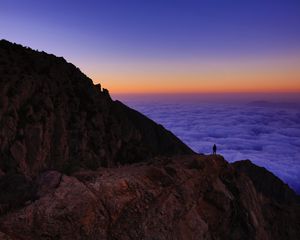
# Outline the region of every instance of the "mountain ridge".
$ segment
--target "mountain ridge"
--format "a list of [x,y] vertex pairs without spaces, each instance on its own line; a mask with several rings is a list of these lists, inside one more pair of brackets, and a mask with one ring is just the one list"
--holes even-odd
[[[177,151],[184,154],[193,152],[173,134],[135,110],[129,108],[118,101],[114,101],[110,98],[108,90],[102,89],[100,84],[94,85],[91,79],[87,77],[76,67],[65,60],[42,52],[38,52],[2,40],[0,45],[1,97],[3,106],[1,110],[2,130],[2,136],[1,152],[9,159],[2,161],[1,171],[22,170],[25,175],[34,176],[41,170],[51,167],[58,169],[71,171],[74,166],[91,168],[95,169],[101,166],[114,166],[131,162],[142,161],[157,155],[173,154]],[[13,163],[17,166],[8,166],[3,162]],[[31,166],[38,161],[35,160],[40,158],[39,165]],[[27,164],[30,160],[32,164]]]

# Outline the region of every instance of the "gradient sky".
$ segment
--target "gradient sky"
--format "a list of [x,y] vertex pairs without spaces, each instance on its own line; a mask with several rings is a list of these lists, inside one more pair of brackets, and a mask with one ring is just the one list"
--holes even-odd
[[76,65],[96,83],[100,83],[112,93],[187,92],[300,92],[300,0],[256,0],[246,1],[224,0],[190,1],[162,0],[158,1],[152,0],[129,1],[121,0],[94,1],[90,0],[74,1],[42,0],[0,0],[0,38],[15,42],[64,57]]

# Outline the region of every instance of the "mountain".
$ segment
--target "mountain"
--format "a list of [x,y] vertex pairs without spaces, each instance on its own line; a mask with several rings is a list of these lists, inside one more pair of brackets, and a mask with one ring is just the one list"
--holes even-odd
[[259,101],[254,101],[250,102],[247,104],[248,106],[257,107],[267,107],[284,108],[294,108],[298,106],[298,104],[294,102],[273,102],[261,100],[257,100]]
[[33,239],[243,239],[300,239],[300,211],[299,198],[290,188],[271,173],[246,161],[230,164],[220,155],[205,156],[196,154],[169,131],[141,114],[118,101],[113,101],[107,90],[96,85],[77,68],[63,59],[1,40],[0,45],[0,233],[0,239],[28,240]]
[[101,88],[100,84],[96,85],[77,68],[63,59],[41,52],[36,51],[2,40],[0,44],[0,73],[1,109],[0,113],[1,121],[0,135],[1,143],[1,156],[0,169],[4,172],[17,172],[33,178],[40,172],[49,168],[67,172],[82,168],[95,169],[101,166],[107,167],[136,162],[144,161],[158,155],[183,154],[193,153],[189,148],[170,132],[146,117],[117,101],[111,99],[107,90]]

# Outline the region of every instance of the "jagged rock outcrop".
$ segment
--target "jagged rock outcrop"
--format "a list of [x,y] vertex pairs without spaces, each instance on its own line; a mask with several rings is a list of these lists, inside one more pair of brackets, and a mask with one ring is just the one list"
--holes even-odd
[[[0,222],[0,239],[26,240],[45,239],[178,239],[205,239],[209,240],[222,239],[255,239],[259,240],[300,239],[300,207],[297,201],[292,201],[291,190],[270,173],[255,166],[248,162],[229,164],[221,156],[215,155],[209,156],[197,155],[170,132],[141,114],[110,98],[108,90],[102,90],[100,85],[95,85],[74,66],[63,59],[44,53],[36,52],[2,40],[0,44]],[[269,184],[259,184],[263,177]],[[276,193],[275,188],[279,189],[280,195]]]
[[120,102],[111,99],[107,90],[101,90],[100,84],[96,85],[77,68],[63,59],[41,52],[36,51],[2,40],[0,44],[0,146],[0,173],[19,173],[31,177],[36,176],[39,172],[49,168],[67,172],[82,168],[96,169],[101,166],[114,166],[121,164],[143,161],[157,155],[184,154],[193,152],[170,132],[139,113],[127,107]]

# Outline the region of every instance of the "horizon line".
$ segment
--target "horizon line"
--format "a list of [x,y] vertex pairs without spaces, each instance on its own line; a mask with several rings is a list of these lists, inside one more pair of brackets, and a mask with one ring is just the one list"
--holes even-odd
[[148,92],[127,92],[111,91],[108,89],[110,93],[110,94],[117,95],[194,95],[199,94],[203,95],[212,94],[266,94],[270,95],[277,94],[284,94],[282,95],[289,94],[293,95],[298,93],[300,98],[300,90],[290,91],[223,91],[225,92],[219,91],[190,91],[177,91],[163,92],[165,91],[159,92],[161,91],[157,92],[152,91]]

